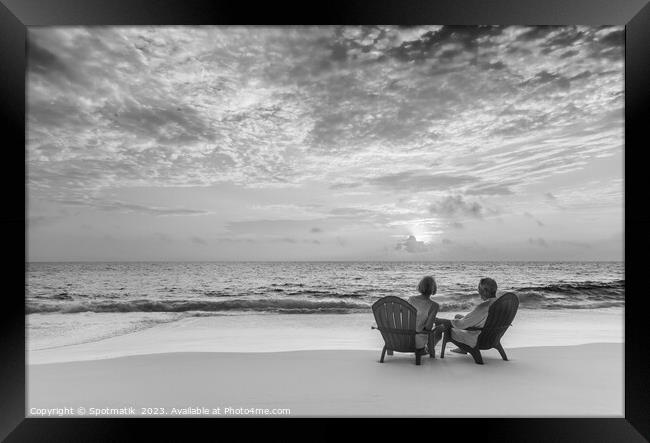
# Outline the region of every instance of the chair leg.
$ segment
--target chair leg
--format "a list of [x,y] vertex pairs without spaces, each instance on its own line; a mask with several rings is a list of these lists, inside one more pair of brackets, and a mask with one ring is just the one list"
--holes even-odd
[[389,356],[393,356],[393,350],[391,349],[387,349],[387,353]]
[[483,360],[480,351],[481,350],[475,349],[471,351],[470,352],[476,364],[483,364]]
[[506,354],[501,344],[499,342],[495,347],[501,356],[504,361],[508,361],[507,355]]
[[380,363],[383,363],[384,362],[384,358],[387,350],[386,346],[384,346],[381,354]]
[[415,353],[416,365],[421,365],[421,354],[417,352]]
[[443,334],[441,349],[440,358],[443,359],[444,359],[444,354],[447,341],[447,335],[445,334]]

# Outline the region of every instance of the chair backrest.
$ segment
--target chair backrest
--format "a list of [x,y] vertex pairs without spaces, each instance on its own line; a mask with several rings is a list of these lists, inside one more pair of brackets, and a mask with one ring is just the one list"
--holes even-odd
[[487,318],[478,339],[477,344],[479,349],[490,349],[497,345],[505,332],[512,322],[517,312],[519,304],[519,300],[516,294],[508,292],[502,295],[490,306]]
[[388,349],[400,352],[415,352],[416,323],[417,309],[404,300],[395,296],[387,296],[380,299],[373,304],[372,308],[375,320]]

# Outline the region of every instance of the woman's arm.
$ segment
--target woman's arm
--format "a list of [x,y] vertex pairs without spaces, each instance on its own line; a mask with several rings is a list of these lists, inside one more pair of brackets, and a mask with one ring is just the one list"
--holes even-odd
[[435,302],[432,302],[432,304],[428,312],[428,315],[424,325],[424,330],[429,330],[433,329],[434,323],[435,322],[437,313],[439,309],[439,305]]

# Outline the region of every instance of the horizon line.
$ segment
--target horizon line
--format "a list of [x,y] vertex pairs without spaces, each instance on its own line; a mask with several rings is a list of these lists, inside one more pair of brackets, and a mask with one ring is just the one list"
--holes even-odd
[[364,260],[359,260],[41,260],[25,261],[26,264],[37,263],[348,263],[353,262],[386,263],[448,263],[452,262],[465,263],[625,263],[625,259],[619,260]]

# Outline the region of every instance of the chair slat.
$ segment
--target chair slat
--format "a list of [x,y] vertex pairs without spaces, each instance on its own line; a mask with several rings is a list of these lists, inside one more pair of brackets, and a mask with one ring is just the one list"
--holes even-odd
[[[397,323],[399,329],[403,329],[404,322],[404,318],[406,314],[406,312],[404,312],[404,306],[399,305],[397,317],[398,318]],[[404,348],[408,346],[408,336],[402,335],[400,335],[399,339],[400,343],[400,347],[404,347]]]

